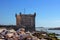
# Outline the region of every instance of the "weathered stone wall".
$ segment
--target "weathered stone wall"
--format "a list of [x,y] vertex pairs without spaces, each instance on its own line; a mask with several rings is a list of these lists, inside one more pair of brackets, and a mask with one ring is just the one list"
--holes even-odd
[[27,30],[31,31],[35,31],[35,19],[36,13],[32,14],[21,14],[21,12],[18,16],[16,13],[16,26],[19,27],[17,26],[22,27],[23,27]]

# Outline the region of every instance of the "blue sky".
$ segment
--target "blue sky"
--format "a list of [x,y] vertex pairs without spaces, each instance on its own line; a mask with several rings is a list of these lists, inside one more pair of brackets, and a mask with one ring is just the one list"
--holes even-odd
[[60,27],[60,0],[0,0],[0,24],[3,25],[15,25],[16,24],[16,20],[15,16],[16,12],[18,15],[20,11],[21,12],[24,13],[24,7],[25,9],[25,14],[31,14],[29,13],[34,14],[35,11],[36,13],[36,27]]

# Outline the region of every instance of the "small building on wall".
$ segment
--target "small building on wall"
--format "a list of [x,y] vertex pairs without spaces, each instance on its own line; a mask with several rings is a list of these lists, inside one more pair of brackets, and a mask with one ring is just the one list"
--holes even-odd
[[36,13],[32,14],[22,14],[21,11],[19,15],[16,14],[15,17],[16,15],[16,26],[20,28],[22,28],[22,27],[26,29],[26,31],[35,31],[35,19]]

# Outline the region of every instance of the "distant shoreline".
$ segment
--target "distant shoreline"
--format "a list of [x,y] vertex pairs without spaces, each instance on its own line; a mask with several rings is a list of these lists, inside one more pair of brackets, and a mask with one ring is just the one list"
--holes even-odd
[[60,28],[50,28],[47,30],[60,30]]

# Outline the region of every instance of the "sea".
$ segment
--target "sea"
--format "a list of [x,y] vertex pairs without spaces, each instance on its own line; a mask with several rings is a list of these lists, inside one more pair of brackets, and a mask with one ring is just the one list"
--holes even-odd
[[[52,33],[59,34],[60,35],[60,30],[48,30],[49,28],[37,27],[36,26],[36,30],[39,31],[44,31],[48,33]],[[56,37],[60,39],[60,36],[57,36]]]

